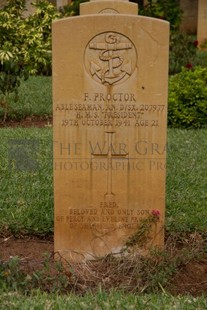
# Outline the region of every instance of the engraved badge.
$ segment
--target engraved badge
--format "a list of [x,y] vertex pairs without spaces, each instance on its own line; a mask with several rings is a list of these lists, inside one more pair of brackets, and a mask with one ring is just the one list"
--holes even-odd
[[85,55],[85,64],[86,70],[91,77],[98,82],[104,85],[114,85],[122,83],[126,81],[133,73],[136,67],[136,63],[137,57],[136,49],[134,45],[127,37],[122,34],[114,32],[106,32],[98,35],[93,38],[88,44],[86,48]]

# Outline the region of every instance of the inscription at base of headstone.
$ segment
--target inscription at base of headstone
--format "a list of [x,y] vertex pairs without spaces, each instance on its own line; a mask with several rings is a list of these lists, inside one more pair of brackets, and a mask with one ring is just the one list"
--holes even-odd
[[[159,220],[153,225],[150,241],[139,251],[144,251],[151,246],[163,246],[164,236],[166,153],[167,92],[168,84],[168,64],[169,26],[167,22],[135,15],[103,13],[66,18],[53,23],[53,90],[54,162],[55,250],[66,260],[79,261],[101,257],[110,253],[120,253],[131,236],[135,233],[143,219],[159,214]],[[102,10],[105,2],[99,2]],[[96,8],[98,2],[94,1]]]

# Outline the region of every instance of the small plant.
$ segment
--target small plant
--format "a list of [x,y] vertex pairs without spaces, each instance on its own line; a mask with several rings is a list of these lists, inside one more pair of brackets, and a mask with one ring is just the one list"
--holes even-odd
[[170,38],[170,49],[169,62],[170,60],[169,68],[170,74],[172,74],[177,73],[181,71],[182,67],[186,67],[190,69],[193,67],[196,56],[198,41],[196,40],[191,36],[181,32],[177,31],[176,32],[172,32]]
[[126,248],[135,246],[136,245],[140,246],[141,247],[145,245],[150,239],[151,237],[151,232],[153,225],[157,223],[159,220],[160,215],[160,211],[158,210],[152,210],[152,211],[149,217],[142,219],[141,219],[139,224],[135,233],[130,237],[129,238],[126,243]]
[[207,68],[195,67],[194,69],[188,68],[183,68],[181,72],[176,75],[172,76],[169,81],[169,89],[168,122],[169,126],[173,127],[186,128],[199,128],[203,127],[207,125]]
[[0,288],[8,289],[18,291],[30,292],[32,290],[38,288],[50,292],[55,292],[60,291],[64,292],[68,287],[69,283],[68,278],[61,262],[59,261],[54,261],[53,256],[46,254],[42,261],[36,261],[30,262],[30,267],[27,268],[23,267],[26,261],[22,261],[18,256],[12,257],[6,262],[0,262]]
[[9,287],[13,290],[17,290],[19,286],[24,280],[24,276],[21,271],[20,268],[20,260],[18,256],[13,256],[15,257],[11,257],[6,263],[0,262],[0,287],[2,287],[5,289]]

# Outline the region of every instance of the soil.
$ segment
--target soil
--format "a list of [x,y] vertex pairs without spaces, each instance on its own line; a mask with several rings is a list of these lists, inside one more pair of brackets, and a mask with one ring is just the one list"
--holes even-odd
[[[15,256],[18,256],[20,261],[21,267],[21,271],[25,271],[28,275],[28,265],[30,265],[30,272],[36,268],[36,266],[43,266],[43,264],[45,257],[54,257],[53,242],[52,236],[46,239],[41,239],[33,236],[29,236],[21,238],[16,238],[12,236],[6,238],[0,238],[0,262],[8,262],[8,260]],[[205,255],[199,260],[195,261],[191,261],[186,264],[178,269],[172,280],[168,286],[167,285],[166,291],[174,295],[183,295],[190,294],[194,296],[198,296],[203,294],[207,294],[207,255]]]
[[172,285],[171,292],[173,294],[190,294],[194,296],[198,296],[203,294],[207,294],[207,254],[202,260],[195,262],[197,261],[190,262],[184,266],[181,270],[178,271],[173,280],[171,284]]
[[[42,239],[33,236],[29,236],[20,238],[16,238],[13,236],[8,237],[0,237],[0,263],[4,262],[8,262],[9,259],[15,256],[19,257],[21,265],[21,270],[28,273],[28,264],[35,266],[43,264],[44,260],[44,255],[46,254],[52,257],[54,256],[53,241],[53,236]],[[203,294],[207,294],[207,254],[204,254],[200,260],[190,261],[179,268],[167,288],[166,288],[168,292],[175,295],[190,294],[194,296],[198,296]],[[21,127],[26,128],[35,126],[41,128],[52,126],[52,118],[48,117],[39,117],[31,116],[19,121],[8,121],[3,124],[0,122],[0,127]],[[177,250],[175,247],[175,253]]]
[[4,122],[0,122],[0,128],[9,128],[7,127],[15,128],[20,127],[24,128],[35,127],[42,128],[47,127],[51,127],[52,125],[52,117],[46,115],[44,116],[27,116],[26,118],[19,120],[7,120],[3,123]]

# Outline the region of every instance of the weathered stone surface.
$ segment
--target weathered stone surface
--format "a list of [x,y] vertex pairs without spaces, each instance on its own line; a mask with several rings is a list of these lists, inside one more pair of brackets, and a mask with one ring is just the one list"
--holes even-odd
[[186,32],[190,34],[195,34],[197,31],[197,27],[198,9],[198,0],[180,0],[180,8],[182,11],[182,15],[180,29],[181,31]]
[[160,219],[153,229],[152,238],[146,247],[150,244],[162,246],[164,235],[163,230],[165,207],[166,126],[167,105],[169,26],[167,22],[149,18],[123,14],[109,15],[98,14],[60,20],[53,23],[53,99],[54,121],[54,189],[55,211],[55,248],[65,259],[77,261],[119,252],[125,244],[128,238],[136,231],[141,219],[151,216],[152,210],[160,210]]
[[207,1],[205,0],[199,0],[198,5],[198,22],[197,35],[197,39],[199,43],[199,47],[202,49],[207,50]]
[[80,15],[91,14],[133,14],[137,15],[138,11],[138,7],[137,4],[128,2],[127,0],[119,1],[101,0],[103,1],[93,1],[82,3],[80,6]]

